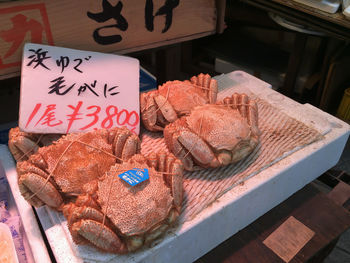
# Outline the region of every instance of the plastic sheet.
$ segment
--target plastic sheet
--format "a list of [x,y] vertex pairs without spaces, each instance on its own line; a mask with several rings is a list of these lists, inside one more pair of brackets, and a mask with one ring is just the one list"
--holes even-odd
[[0,177],[0,222],[5,223],[9,227],[15,247],[17,255],[19,262],[27,263],[28,262],[24,245],[23,238],[23,231],[20,218],[18,215],[11,215],[8,205],[9,195],[9,190],[8,192],[9,187],[7,181],[5,177]]

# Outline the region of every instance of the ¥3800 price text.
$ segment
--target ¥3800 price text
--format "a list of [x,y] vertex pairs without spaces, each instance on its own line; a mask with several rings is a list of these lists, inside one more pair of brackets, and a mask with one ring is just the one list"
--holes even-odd
[[135,111],[130,112],[125,109],[118,109],[118,107],[114,105],[109,105],[104,108],[96,105],[89,105],[87,106],[83,105],[83,101],[78,101],[77,105],[67,105],[71,112],[65,116],[65,119],[56,117],[56,113],[59,109],[56,108],[57,104],[49,104],[45,105],[41,103],[37,103],[34,107],[26,123],[25,127],[31,126],[33,127],[42,126],[53,127],[68,124],[67,127],[66,133],[69,133],[73,123],[82,123],[85,125],[79,128],[79,130],[105,128],[107,129],[118,126],[119,127],[124,126],[135,133],[135,130],[140,120],[139,114]]

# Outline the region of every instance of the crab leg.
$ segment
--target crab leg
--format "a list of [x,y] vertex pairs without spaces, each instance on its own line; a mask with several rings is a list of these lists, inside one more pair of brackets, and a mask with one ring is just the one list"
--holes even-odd
[[[32,194],[37,193],[35,195],[43,202],[52,207],[57,208],[62,204],[63,200],[60,194],[57,190],[50,182],[46,182],[46,179],[39,175],[34,173],[25,173],[27,174],[22,174],[19,179],[19,184],[22,184],[29,189]],[[29,198],[28,202],[32,198],[28,197]]]
[[44,205],[45,203],[40,199],[36,196],[33,196],[33,192],[26,186],[22,183],[21,182],[18,186],[21,194],[30,204],[31,205],[35,207],[39,207]]
[[[92,243],[98,247],[109,252],[126,253],[126,247],[116,234],[107,226],[103,223],[104,219],[104,214],[95,208],[87,206],[78,206],[72,203],[63,206],[63,212],[65,217],[67,218],[68,226],[72,235],[73,240],[78,243],[84,243],[88,241]],[[91,204],[91,199],[89,198],[83,197],[83,200],[80,200],[81,204]]]
[[183,195],[183,166],[180,160],[176,160],[173,164],[172,166],[171,173],[172,173],[171,178],[171,191],[173,196],[174,202],[175,207],[178,213],[180,213],[182,203]]
[[140,142],[137,136],[133,134],[129,137],[128,137],[124,145],[122,154],[121,158],[124,160],[126,160],[130,158],[133,155],[139,152],[140,148]]
[[232,162],[235,162],[240,160],[250,154],[257,144],[257,141],[255,140],[250,140],[246,141],[242,141],[241,144],[236,146],[236,150],[233,151],[232,160]]
[[21,161],[26,160],[40,148],[38,147],[49,145],[54,141],[55,141],[62,136],[59,134],[36,134],[28,133],[20,131],[19,127],[16,127],[9,130],[9,138],[8,145],[11,152],[17,162]]
[[80,220],[87,218],[100,222],[102,222],[104,217],[104,215],[99,211],[95,208],[87,206],[83,206],[81,207],[71,203],[64,205],[62,209],[63,213],[67,220],[68,226],[70,230],[73,240],[77,243],[84,243],[86,240],[76,231],[77,229],[72,230],[72,225]]
[[[231,152],[224,150],[220,151],[216,156],[215,154],[206,142],[203,141],[199,136],[192,132],[187,130],[179,132],[179,135],[174,134],[174,139],[176,139],[185,150],[187,153],[191,153],[193,159],[195,159],[201,166],[208,167],[217,167],[222,165],[226,165],[232,162],[232,157]],[[186,166],[184,162],[185,170],[194,170],[193,167]],[[178,158],[180,158],[183,162],[184,156],[181,154],[177,154]],[[176,146],[176,141],[172,143]]]
[[201,82],[200,79],[201,74],[197,75],[199,76],[195,76],[191,77],[190,81],[192,81],[190,82],[198,86],[203,86],[199,83]]
[[162,114],[167,121],[171,123],[172,122],[173,122],[178,118],[177,115],[177,114],[174,109],[166,98],[161,95],[159,95],[154,97],[155,102],[162,113]]
[[188,149],[186,152],[186,147],[184,147],[184,145],[180,143],[179,139],[180,135],[178,132],[175,132],[171,138],[172,151],[175,155],[177,157],[182,161],[184,166],[186,170],[190,170],[190,171],[194,170],[194,164],[192,159],[190,155],[187,153],[189,153]]
[[258,108],[256,102],[252,100],[250,100],[246,94],[240,94],[234,93],[231,97],[227,97],[223,100],[223,104],[234,109],[238,109],[242,117],[247,119],[248,124],[251,128],[252,137],[251,140],[246,141],[242,141],[239,145],[235,146],[236,150],[232,151],[233,155],[232,156],[232,161],[235,162],[243,158],[249,154],[256,146],[259,140],[260,131],[258,127]]
[[121,132],[116,134],[115,135],[113,142],[113,147],[114,155],[119,158],[121,158],[123,149],[123,147],[127,139],[130,135],[130,131],[129,133],[128,130],[125,130]]
[[75,203],[76,206],[88,206],[97,209],[99,209],[99,207],[97,203],[89,194],[84,194],[86,195],[79,195],[76,200]]
[[140,99],[141,113],[141,117],[144,125],[146,129],[153,131],[162,131],[163,129],[164,128],[156,124],[158,119],[157,116],[158,106],[153,98],[157,95],[156,94],[157,91],[152,91],[148,93],[141,93]]
[[205,74],[205,75],[202,73],[197,76],[194,76],[190,79],[191,83],[192,83],[199,86],[204,88],[205,89],[205,93],[208,99],[209,99],[209,103],[211,104],[215,103],[217,98],[218,88],[217,82],[216,80],[211,78],[209,74]]
[[157,116],[156,112],[157,110],[157,106],[153,98],[154,94],[154,92],[149,92],[151,93],[141,93],[140,97],[140,101],[141,111],[142,112],[141,116],[144,124],[147,129],[154,131],[158,130],[162,130],[161,128],[156,125],[157,120]]
[[213,104],[214,103],[216,102],[217,98],[218,88],[217,81],[212,79],[211,78],[209,85],[209,103]]
[[177,138],[177,139],[183,146],[187,150],[191,153],[192,157],[205,166],[208,166],[215,167],[219,165],[219,161],[215,156],[215,155],[208,145],[199,137],[194,133],[190,131],[186,130],[183,131],[182,130]]
[[170,123],[167,121],[163,115],[163,113],[159,110],[157,110],[157,122],[159,125],[157,126],[164,127]]
[[258,109],[257,105],[255,101],[250,101],[249,104],[250,111],[249,112],[248,119],[249,125],[250,125],[252,130],[252,134],[256,137],[260,136],[260,131],[258,127]]
[[[18,183],[20,192],[27,201],[32,205],[36,207],[40,207],[40,206],[44,205],[44,201],[40,198],[34,194],[31,184],[36,184],[39,179],[42,185],[47,184],[46,181],[49,176],[47,173],[38,167],[29,163],[28,161],[23,161],[18,163],[17,162]],[[38,177],[31,178],[31,174],[34,174],[34,176],[40,176]],[[52,185],[47,187],[51,188],[57,188],[51,184]],[[56,190],[50,189],[54,192]],[[61,197],[58,198],[61,199]]]
[[110,229],[101,223],[90,219],[84,219],[77,222],[72,225],[72,230],[75,231],[80,235],[86,239],[99,248],[109,252],[113,252],[122,254],[128,252],[127,248],[118,236]]
[[[181,159],[186,170],[192,170],[194,169],[193,164],[194,166],[192,158],[188,155],[188,150],[186,153],[186,149],[183,146],[178,140],[180,133],[177,129],[173,124],[169,124],[164,131],[164,136],[165,140],[167,143],[167,145],[171,152],[173,152],[177,158]],[[183,119],[179,119],[180,124],[182,120]]]
[[37,151],[39,147],[37,143],[40,141],[36,142],[26,137],[25,138],[25,133],[21,132],[20,131],[18,127],[11,129],[9,133],[9,141],[8,145],[11,152],[16,160],[17,161],[23,160],[27,159],[30,155]]
[[139,139],[136,135],[131,133],[128,129],[125,128],[115,134],[115,136],[113,142],[113,149],[115,156],[119,159],[126,160],[139,151],[140,144]]
[[178,212],[180,212],[182,202],[183,192],[183,165],[181,161],[171,154],[163,152],[157,154],[153,153],[147,158],[149,166],[156,168],[155,169],[163,174],[163,178],[167,186],[171,187],[171,192],[174,200],[174,204]]
[[231,97],[227,97],[223,100],[223,104],[234,109],[238,109],[242,117],[246,118],[248,123],[251,128],[253,136],[254,137],[259,137],[260,133],[260,131],[258,127],[258,109],[257,104],[254,100],[250,100],[246,94],[241,94],[234,93]]

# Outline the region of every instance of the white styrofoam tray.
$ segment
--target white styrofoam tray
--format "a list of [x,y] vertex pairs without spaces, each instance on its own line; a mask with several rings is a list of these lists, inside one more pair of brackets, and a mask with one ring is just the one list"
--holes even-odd
[[[120,262],[192,262],[246,226],[326,171],[335,165],[338,161],[349,135],[350,129],[348,124],[308,104],[300,104],[272,90],[270,85],[242,71],[236,71],[231,73],[216,77],[221,88],[233,87],[239,92],[252,93],[276,107],[290,116],[317,130],[324,135],[323,139],[309,145],[285,157],[221,196],[215,203],[201,212],[192,220],[186,222],[177,228],[175,233],[168,235],[158,244],[151,248],[129,255],[117,256],[109,254],[102,255],[94,250],[87,250],[95,255],[78,254],[86,253],[86,249],[77,249],[72,246],[70,238],[59,223],[62,219],[61,213],[53,213],[45,207],[37,209],[39,217],[56,258],[57,262],[101,262],[105,261]],[[16,177],[13,161],[7,149],[3,147],[0,150],[1,161],[8,164],[6,171],[8,177]],[[9,180],[16,202],[22,203],[20,207],[29,211],[30,206],[23,200],[14,181]],[[36,243],[34,251],[40,249],[41,243]],[[38,234],[34,231],[33,236]],[[27,230],[30,236],[30,229]]]

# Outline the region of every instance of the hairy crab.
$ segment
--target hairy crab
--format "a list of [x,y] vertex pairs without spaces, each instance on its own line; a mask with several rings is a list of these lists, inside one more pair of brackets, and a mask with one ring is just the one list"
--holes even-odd
[[45,204],[56,209],[60,209],[60,207],[67,199],[72,198],[86,192],[92,192],[97,188],[97,179],[105,174],[116,161],[127,159],[140,151],[140,139],[126,128],[113,128],[109,130],[104,129],[83,133],[74,133],[66,135],[49,146],[39,148],[37,152],[30,156],[28,160],[17,163],[17,168],[19,189],[22,195],[31,205],[38,206]]
[[173,122],[180,117],[189,113],[195,106],[216,102],[218,88],[216,80],[211,78],[209,74],[200,74],[197,76],[193,76],[189,82],[189,80],[183,81],[169,81],[158,87],[158,90],[153,90],[146,93],[141,93],[140,99],[141,111],[141,117],[145,128],[151,131],[162,131],[166,125]]
[[170,151],[182,161],[186,170],[193,170],[212,167],[217,167],[236,162],[246,157],[258,145],[260,132],[258,126],[258,110],[256,102],[252,100],[245,94],[239,94],[235,93],[231,97],[227,97],[221,102],[199,106],[193,109],[189,115],[181,118],[165,127],[164,132],[165,141]]
[[[68,222],[68,227],[75,243],[93,245],[102,250],[120,254],[131,252],[154,240],[163,234],[176,220],[180,212],[183,192],[182,181],[183,168],[182,163],[171,154],[167,153],[152,154],[146,157],[139,154],[135,155],[125,162],[115,165],[99,179],[97,192],[95,198],[88,195],[82,195],[73,203],[66,204],[63,208],[63,212]],[[134,169],[147,170],[150,178],[131,187],[117,175]]]
[[40,134],[28,133],[20,131],[19,127],[16,127],[9,130],[9,139],[8,143],[9,149],[16,161],[22,161],[26,160],[41,147],[51,145],[53,141],[57,140],[62,136],[59,134]]

